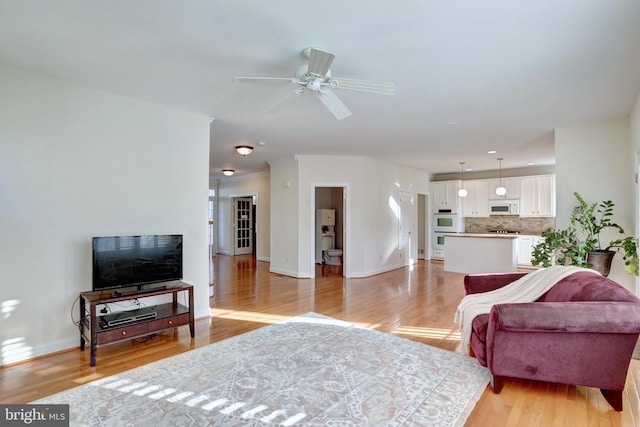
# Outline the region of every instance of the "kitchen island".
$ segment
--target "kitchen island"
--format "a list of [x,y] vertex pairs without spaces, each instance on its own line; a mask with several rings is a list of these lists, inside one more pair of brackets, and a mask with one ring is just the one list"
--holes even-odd
[[445,244],[444,271],[470,273],[514,272],[518,270],[518,235],[512,234],[454,233],[448,233],[444,234]]

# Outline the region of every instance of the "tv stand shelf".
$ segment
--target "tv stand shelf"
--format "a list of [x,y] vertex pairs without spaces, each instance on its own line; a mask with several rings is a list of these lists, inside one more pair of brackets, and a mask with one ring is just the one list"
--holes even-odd
[[[84,351],[86,342],[89,341],[91,346],[91,366],[96,366],[96,354],[98,346],[153,334],[165,330],[189,324],[191,338],[195,337],[194,324],[193,297],[193,286],[180,281],[163,283],[162,286],[132,293],[124,293],[113,296],[111,291],[98,291],[84,292],[80,294],[80,349]],[[122,323],[115,326],[106,326],[104,316],[99,316],[96,311],[98,305],[168,294],[172,294],[172,302],[160,304],[152,307],[156,317]],[[178,303],[178,295],[183,292],[187,294],[188,305]],[[135,314],[136,310],[132,310],[130,314]]]

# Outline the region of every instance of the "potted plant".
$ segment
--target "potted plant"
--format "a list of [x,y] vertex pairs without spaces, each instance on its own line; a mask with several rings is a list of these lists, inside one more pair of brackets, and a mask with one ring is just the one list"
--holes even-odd
[[563,265],[574,265],[596,269],[606,276],[608,275],[612,259],[616,252],[620,252],[623,257],[627,273],[638,276],[638,254],[636,237],[628,236],[610,241],[606,246],[601,243],[601,232],[606,229],[614,229],[624,234],[623,228],[612,220],[614,203],[609,200],[588,205],[578,193],[573,193],[579,203],[571,212],[570,225],[567,229],[550,229],[542,233],[542,241],[534,246],[532,253],[532,264],[547,267],[553,263]]

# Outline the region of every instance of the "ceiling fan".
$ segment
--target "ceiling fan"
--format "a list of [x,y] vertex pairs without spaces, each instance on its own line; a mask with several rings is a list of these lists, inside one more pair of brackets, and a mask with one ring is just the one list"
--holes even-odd
[[266,77],[234,77],[233,82],[288,82],[299,86],[275,104],[273,108],[292,95],[299,95],[308,91],[314,93],[320,100],[337,119],[341,120],[351,115],[351,112],[332,90],[335,89],[342,89],[387,95],[393,95],[395,91],[395,83],[376,82],[354,79],[336,78],[332,77],[330,67],[336,54],[316,48],[307,48],[302,51],[302,56],[308,59],[309,63],[301,66],[296,72],[294,78]]

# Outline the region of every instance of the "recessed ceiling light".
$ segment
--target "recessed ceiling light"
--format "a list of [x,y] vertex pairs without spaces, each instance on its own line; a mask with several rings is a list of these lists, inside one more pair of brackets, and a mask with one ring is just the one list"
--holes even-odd
[[258,141],[257,145],[262,146],[264,146],[266,143],[263,141]]
[[488,154],[495,154],[498,152],[495,150],[492,150],[488,151]]
[[530,165],[535,165],[535,162],[528,162],[527,165],[532,166]]

